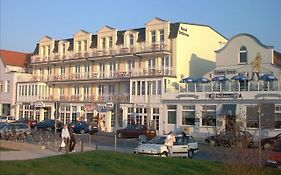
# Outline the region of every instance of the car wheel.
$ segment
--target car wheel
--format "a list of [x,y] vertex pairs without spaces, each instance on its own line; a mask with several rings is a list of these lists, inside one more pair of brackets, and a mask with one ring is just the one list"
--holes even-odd
[[264,144],[263,147],[265,149],[270,149],[271,145],[271,143],[268,143],[268,142]]
[[160,157],[168,157],[168,153],[166,152],[164,152],[160,154]]
[[118,138],[122,138],[122,133],[118,133],[117,136]]
[[80,132],[80,134],[85,134],[85,130],[81,129]]
[[193,158],[194,152],[194,151],[195,150],[192,149],[188,150],[188,156],[189,158]]

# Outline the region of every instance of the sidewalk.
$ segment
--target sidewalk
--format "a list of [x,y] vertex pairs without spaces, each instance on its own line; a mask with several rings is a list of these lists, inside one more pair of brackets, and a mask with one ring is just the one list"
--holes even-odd
[[[0,161],[13,160],[22,160],[35,159],[40,158],[53,156],[65,154],[64,152],[58,152],[57,150],[51,149],[47,149],[43,146],[25,143],[18,142],[14,142],[2,140],[0,142],[0,146],[3,147],[11,149],[15,149],[12,151],[0,151]],[[83,146],[83,150],[84,152],[94,150],[94,148],[86,146]],[[76,152],[80,152],[81,150],[81,146],[82,145],[78,144],[77,145],[75,148]]]

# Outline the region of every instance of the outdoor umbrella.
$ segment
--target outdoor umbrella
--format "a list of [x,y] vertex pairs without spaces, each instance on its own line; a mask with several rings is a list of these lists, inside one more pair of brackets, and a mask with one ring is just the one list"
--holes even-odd
[[205,90],[205,85],[203,84],[208,83],[211,81],[209,79],[202,77],[195,80],[196,83],[202,83],[203,85],[203,93]]
[[186,83],[186,90],[188,91],[188,85],[187,84],[192,83],[196,82],[195,81],[193,78],[189,77],[185,78],[184,78],[180,80],[180,83]]
[[262,75],[259,79],[259,80],[266,81],[274,81],[278,80],[276,77],[271,74],[266,74]]
[[247,76],[243,75],[237,75],[231,78],[232,80],[241,81],[249,81],[249,78]]
[[217,76],[212,78],[212,82],[213,81],[219,82],[220,87],[219,91],[220,89],[220,93],[222,90],[222,82],[228,81],[229,80],[226,76],[222,75],[224,76]]

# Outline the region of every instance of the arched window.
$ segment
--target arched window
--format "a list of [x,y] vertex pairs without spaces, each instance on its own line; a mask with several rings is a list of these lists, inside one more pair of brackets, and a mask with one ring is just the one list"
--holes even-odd
[[248,56],[247,53],[247,48],[244,46],[243,45],[240,49],[240,57],[239,62],[240,64],[244,64],[247,63]]
[[134,37],[131,33],[129,36],[129,40],[130,46],[133,46],[134,44]]

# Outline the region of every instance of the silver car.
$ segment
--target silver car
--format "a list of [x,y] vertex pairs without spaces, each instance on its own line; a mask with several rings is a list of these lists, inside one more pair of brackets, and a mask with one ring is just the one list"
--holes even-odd
[[[194,153],[198,152],[198,143],[192,136],[188,135],[184,136],[185,135],[176,135],[176,140],[172,148],[173,153],[172,156],[175,157],[187,157],[192,158],[194,154]],[[167,146],[164,146],[167,135],[162,135],[164,136],[157,136],[152,139],[147,143],[143,144],[141,144],[136,148],[135,149],[134,153],[138,154],[142,154],[156,156],[167,157],[168,155],[168,151]]]
[[7,140],[11,138],[12,137],[16,137],[13,139],[23,139],[26,135],[30,133],[31,131],[30,127],[27,124],[23,123],[0,123],[0,138],[3,139],[7,139]]

